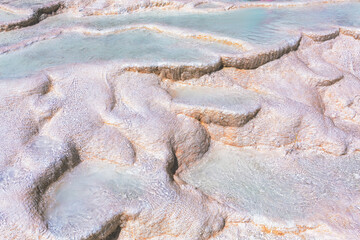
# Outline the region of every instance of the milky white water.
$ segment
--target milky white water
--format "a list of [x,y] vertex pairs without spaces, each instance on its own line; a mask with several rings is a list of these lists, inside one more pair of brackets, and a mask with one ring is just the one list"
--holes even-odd
[[221,199],[240,211],[244,210],[252,215],[264,216],[276,220],[299,220],[318,217],[325,218],[325,212],[335,206],[337,210],[350,206],[351,199],[355,197],[354,193],[359,193],[360,187],[359,163],[360,155],[345,157],[331,157],[327,158],[320,156],[297,157],[292,156],[288,158],[282,153],[276,151],[263,153],[252,149],[241,149],[213,142],[212,148],[198,163],[182,175],[183,179],[190,184],[202,190],[207,194]]

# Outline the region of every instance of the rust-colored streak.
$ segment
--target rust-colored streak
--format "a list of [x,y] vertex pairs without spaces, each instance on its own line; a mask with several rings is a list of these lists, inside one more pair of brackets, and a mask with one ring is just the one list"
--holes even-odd
[[260,227],[261,231],[267,234],[273,234],[279,236],[283,236],[289,234],[299,235],[309,230],[313,230],[319,227],[319,226],[310,227],[308,226],[300,225],[296,225],[296,227],[292,228],[281,228],[283,229],[276,227],[269,227],[263,224],[257,224],[253,222],[253,224],[259,227]]

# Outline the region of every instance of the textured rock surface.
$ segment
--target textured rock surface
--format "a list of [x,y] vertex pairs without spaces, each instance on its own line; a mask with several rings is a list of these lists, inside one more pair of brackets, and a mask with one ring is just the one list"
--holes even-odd
[[[0,64],[0,126],[0,239],[9,239],[218,239],[359,239],[359,199],[360,103],[360,52],[359,29],[355,26],[331,26],[325,29],[314,29],[293,33],[289,39],[261,47],[236,38],[224,27],[219,30],[223,35],[215,33],[200,34],[196,27],[183,29],[177,24],[141,23],[136,19],[120,26],[100,27],[102,19],[85,15],[104,15],[157,8],[196,12],[211,8],[221,11],[248,6],[289,7],[293,5],[312,5],[306,1],[273,3],[168,1],[95,1],[35,2],[2,2],[4,6],[36,12],[53,4],[61,4],[63,11],[33,26],[0,33],[0,60],[9,59]],[[131,34],[135,31],[151,31],[140,37],[109,40],[123,32]],[[135,55],[142,51],[131,46],[148,39],[147,55]],[[71,38],[81,33],[82,44],[61,42],[64,36]],[[167,51],[171,53],[162,63],[151,58]],[[27,68],[28,73],[11,76],[5,71],[11,67],[20,72]],[[48,42],[60,48],[49,54]],[[127,58],[133,55],[148,60],[144,62]],[[118,43],[126,52],[117,52]],[[31,58],[37,67],[28,67]],[[157,43],[152,40],[153,32],[157,34]],[[78,13],[80,17],[76,20],[70,15]]]

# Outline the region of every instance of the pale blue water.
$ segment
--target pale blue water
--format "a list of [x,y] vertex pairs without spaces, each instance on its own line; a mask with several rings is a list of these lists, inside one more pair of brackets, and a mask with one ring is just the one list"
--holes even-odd
[[85,26],[94,27],[100,29],[128,24],[139,23],[154,23],[172,26],[228,36],[258,44],[273,44],[280,41],[289,36],[288,30],[294,31],[304,29],[315,30],[317,29],[322,30],[334,25],[351,26],[360,26],[360,18],[358,17],[360,12],[360,3],[348,3],[344,4],[326,4],[308,7],[272,8],[247,8],[223,12],[203,13],[159,12],[153,12],[137,14],[132,14],[124,16],[94,17],[89,17],[85,19]]
[[289,31],[293,32],[300,31],[304,29],[313,30],[317,29],[322,30],[334,25],[351,26],[360,27],[360,18],[358,17],[360,10],[360,2],[355,3],[331,4],[303,7],[277,8],[247,8],[223,12],[203,13],[188,13],[173,11],[155,11],[114,16],[96,16],[81,18],[74,18],[66,15],[49,18],[36,26],[26,29],[2,33],[2,39],[0,45],[6,45],[42,34],[57,28],[79,25],[100,30],[110,28],[124,26],[131,24],[159,24],[194,30],[202,32],[217,34],[239,39],[252,43],[264,45],[276,43],[290,37]]
[[252,215],[258,215],[281,220],[297,220],[312,216],[315,213],[322,214],[322,210],[334,206],[339,206],[339,202],[351,199],[355,193],[360,191],[360,181],[358,173],[360,169],[358,162],[360,155],[349,157],[330,157],[326,158],[321,156],[287,158],[282,154],[275,151],[273,152],[262,153],[254,149],[250,150],[227,146],[218,143],[195,165],[181,176],[185,181],[203,191],[207,194],[227,201],[227,203],[240,210],[244,210]]
[[36,72],[53,66],[72,63],[78,63],[113,60],[128,60],[124,63],[131,63],[132,61],[153,64],[170,62],[188,64],[197,64],[210,61],[215,61],[219,58],[215,52],[235,52],[237,50],[218,44],[203,44],[193,40],[186,40],[169,37],[144,30],[134,30],[112,35],[91,37],[76,33],[70,34],[66,34],[58,38],[43,41],[19,50],[0,55],[0,78],[12,78],[26,76]]
[[[220,35],[242,40],[263,46],[274,44],[291,37],[293,33],[306,29],[313,30],[323,30],[335,25],[348,26],[360,26],[360,3],[346,3],[342,4],[325,4],[307,7],[271,8],[248,8],[222,12],[204,13],[190,13],[175,11],[154,11],[114,16],[98,16],[79,18],[75,18],[68,15],[62,15],[49,18],[32,27],[13,31],[0,33],[0,46],[8,46],[55,30],[72,26],[80,26],[100,30],[126,26],[130,24],[157,24],[177,27],[185,30],[189,29],[212,34]],[[170,37],[165,34],[157,34],[141,31],[133,31],[112,36],[95,37],[70,34],[54,40],[49,40],[37,43],[20,50],[0,56],[0,78],[8,78],[25,76],[48,67],[69,63],[85,62],[120,59],[125,60],[134,60],[142,62],[174,62],[203,63],[214,58],[214,54],[209,54],[209,50],[219,56],[221,51],[223,54],[238,52],[228,47],[203,41],[192,41],[178,38]]]

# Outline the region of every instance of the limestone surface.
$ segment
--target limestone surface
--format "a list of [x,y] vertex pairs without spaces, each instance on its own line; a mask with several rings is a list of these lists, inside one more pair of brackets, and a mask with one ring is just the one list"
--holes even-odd
[[[29,17],[19,21],[15,16],[1,18],[0,52],[0,239],[80,240],[151,239],[163,240],[288,239],[360,239],[360,59],[359,22],[353,14],[360,6],[358,2],[326,1],[186,1],[104,1],[100,0],[38,1],[0,1],[0,19],[6,11]],[[310,27],[296,23],[302,13],[308,13],[314,24]],[[246,29],[254,28],[260,31],[254,35]],[[262,33],[266,36],[263,45],[260,41]],[[323,24],[332,17],[331,24]],[[241,18],[246,22],[236,25]]]

